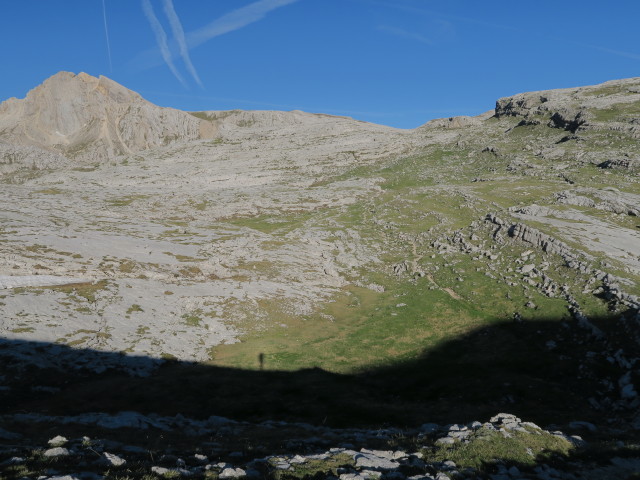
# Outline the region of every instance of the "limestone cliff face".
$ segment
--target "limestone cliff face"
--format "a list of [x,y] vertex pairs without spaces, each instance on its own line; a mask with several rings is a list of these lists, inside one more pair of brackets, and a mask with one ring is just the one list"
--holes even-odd
[[67,72],[60,72],[29,92],[24,99],[12,98],[0,104],[0,142],[32,146],[60,153],[68,157],[92,161],[102,161],[123,154],[131,153],[180,140],[192,140],[215,134],[208,122],[178,110],[156,106],[146,101],[138,94],[103,76],[96,78],[85,73],[75,74]]

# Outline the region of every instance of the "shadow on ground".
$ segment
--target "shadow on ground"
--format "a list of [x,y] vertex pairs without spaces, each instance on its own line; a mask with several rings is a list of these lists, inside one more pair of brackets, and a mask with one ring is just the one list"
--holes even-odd
[[[635,311],[591,320],[603,332],[600,337],[568,320],[527,321],[495,323],[449,341],[413,360],[350,374],[336,374],[318,368],[293,371],[260,370],[258,362],[260,352],[256,352],[256,370],[244,370],[208,365],[170,361],[155,370],[147,377],[133,377],[112,368],[99,374],[75,366],[92,358],[104,364],[116,364],[124,359],[121,354],[71,348],[59,345],[5,339],[0,342],[0,377],[9,389],[0,391],[0,413],[34,412],[62,415],[96,412],[133,411],[204,418],[214,415],[249,421],[276,420],[297,421],[334,426],[415,426],[425,422],[458,423],[487,419],[498,412],[506,411],[542,425],[580,420],[601,424],[629,421],[634,409],[625,410],[618,382],[629,369],[613,357],[627,358],[638,353],[639,320]],[[30,366],[15,352],[35,351],[39,358],[58,362],[63,370]],[[145,364],[149,359],[139,357],[132,360]],[[636,372],[630,377],[632,382],[640,380]]]

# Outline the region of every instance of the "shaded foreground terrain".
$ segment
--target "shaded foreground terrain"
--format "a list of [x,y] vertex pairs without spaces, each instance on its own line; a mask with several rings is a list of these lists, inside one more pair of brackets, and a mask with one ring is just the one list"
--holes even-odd
[[[318,368],[295,371],[246,370],[169,361],[145,377],[133,377],[116,369],[98,374],[89,369],[65,370],[40,368],[15,360],[15,351],[37,351],[41,362],[52,356],[111,356],[119,354],[78,350],[62,346],[13,341],[3,342],[0,352],[4,361],[1,373],[8,388],[3,393],[3,427],[23,435],[11,439],[11,444],[28,446],[5,449],[8,472],[25,472],[25,466],[8,468],[7,460],[26,450],[30,469],[77,472],[78,465],[119,478],[182,476],[230,477],[249,475],[258,478],[325,478],[332,475],[397,475],[436,479],[437,473],[466,478],[504,474],[509,478],[626,478],[638,469],[639,430],[638,401],[619,380],[627,375],[632,382],[623,352],[634,344],[636,311],[591,320],[604,334],[595,338],[590,331],[559,320],[495,322],[428,351],[415,360],[349,374],[336,374]],[[578,436],[540,431],[535,424],[547,426]],[[498,411],[508,411],[533,423],[523,422],[509,415],[493,417]],[[89,434],[83,441],[68,443],[53,437],[77,438]],[[72,449],[58,457],[54,448],[66,446]]]
[[[631,327],[637,319],[630,314],[592,320],[609,334],[607,340],[593,338],[590,333],[568,323],[551,320],[499,322],[473,331],[433,349],[428,349],[417,359],[349,374],[339,374],[316,368],[293,371],[247,370],[175,361],[169,361],[145,377],[132,377],[115,369],[98,374],[90,369],[43,369],[10,359],[15,351],[35,351],[41,361],[48,356],[122,356],[116,353],[90,352],[66,347],[17,341],[2,342],[4,384],[10,387],[2,394],[7,413],[28,411],[54,415],[73,415],[91,412],[135,411],[171,416],[182,414],[195,418],[206,418],[213,414],[248,421],[280,420],[290,422],[306,422],[338,427],[381,427],[390,425],[405,427],[432,421],[442,423],[467,422],[506,410],[540,424],[565,423],[578,419],[605,425],[640,424],[636,417],[637,398],[626,394],[619,379],[629,372],[624,352],[631,348],[638,332]],[[639,380],[635,375],[627,375],[629,385]]]

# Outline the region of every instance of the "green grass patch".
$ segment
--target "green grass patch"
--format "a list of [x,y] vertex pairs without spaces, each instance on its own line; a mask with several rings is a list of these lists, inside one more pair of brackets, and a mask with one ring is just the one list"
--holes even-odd
[[35,331],[36,330],[32,327],[18,327],[20,328],[16,328],[9,330],[13,333],[31,333]]
[[128,315],[135,312],[142,312],[144,311],[142,307],[140,305],[136,304],[133,304],[127,309],[126,314]]
[[114,198],[107,200],[107,204],[112,207],[117,207],[128,206],[137,201],[142,200],[148,197],[148,195],[136,194],[138,195],[129,195],[117,198]]
[[198,311],[190,313],[186,314],[185,313],[182,317],[186,325],[194,327],[198,327],[201,326],[202,321],[203,321],[201,316],[203,312],[199,311]]
[[631,103],[621,103],[615,104],[606,109],[594,109],[589,112],[594,116],[594,120],[599,122],[622,121],[627,121],[633,118],[637,118],[640,113],[640,102],[635,102]]
[[[338,468],[345,468],[354,467],[355,463],[352,457],[346,454],[338,454],[327,459],[321,460],[316,460],[312,459],[300,464],[293,464],[293,470],[288,471],[278,470],[275,471],[272,478],[276,480],[291,480],[315,478],[326,478],[330,476],[338,476]],[[278,461],[278,457],[270,459],[270,464],[275,467]]]
[[238,227],[249,228],[267,234],[286,234],[298,228],[302,228],[306,222],[314,217],[314,212],[303,212],[296,213],[281,213],[277,215],[263,215],[251,217],[237,217],[225,219],[225,223]]
[[106,280],[102,280],[92,283],[90,282],[56,286],[44,287],[55,291],[59,291],[75,297],[81,298],[91,303],[95,303],[98,293],[106,288],[110,283]]
[[58,188],[52,187],[53,188],[49,188],[37,190],[33,193],[35,193],[50,195],[58,195],[66,193],[66,191]]
[[472,468],[482,471],[498,463],[522,466],[533,467],[542,462],[547,462],[558,457],[567,457],[573,449],[572,444],[565,439],[542,431],[536,433],[510,432],[511,437],[507,438],[500,433],[483,427],[473,433],[468,443],[459,442],[452,445],[443,445],[423,450],[423,454],[428,461],[439,461],[452,460],[460,468]]
[[197,118],[210,121],[210,120],[214,120],[216,118],[214,116],[209,114],[208,112],[201,111],[199,112],[187,112],[191,115]]
[[243,337],[241,343],[213,348],[213,360],[215,364],[247,368],[258,368],[258,353],[262,353],[266,368],[282,370],[316,367],[339,372],[347,372],[415,358],[428,349],[456,336],[493,320],[493,316],[474,301],[453,298],[448,292],[439,289],[431,290],[427,278],[414,284],[390,280],[384,293],[353,286],[344,288],[344,293],[312,315],[302,316],[289,312],[276,300],[258,302],[258,312],[268,319],[264,322],[271,328],[253,330]]

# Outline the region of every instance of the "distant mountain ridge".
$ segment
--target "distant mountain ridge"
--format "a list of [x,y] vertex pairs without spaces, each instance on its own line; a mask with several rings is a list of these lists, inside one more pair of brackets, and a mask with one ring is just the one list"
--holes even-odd
[[76,74],[62,71],[54,75],[29,92],[24,99],[11,98],[0,104],[0,143],[18,146],[32,147],[74,159],[99,162],[175,142],[214,138],[231,130],[244,127],[263,128],[280,128],[288,126],[313,123],[334,123],[338,120],[355,124],[365,123],[348,118],[294,111],[290,112],[274,111],[233,111],[187,112],[155,105],[143,98],[137,93],[104,76],[94,77],[85,73]]

